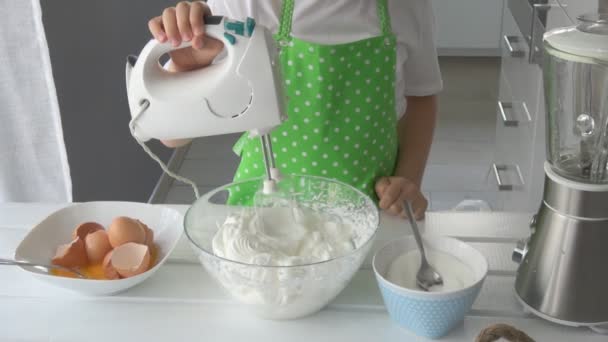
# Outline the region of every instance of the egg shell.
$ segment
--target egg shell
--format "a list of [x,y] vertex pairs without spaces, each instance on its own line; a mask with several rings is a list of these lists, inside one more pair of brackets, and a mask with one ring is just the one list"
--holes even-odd
[[108,236],[105,230],[98,230],[88,234],[85,239],[85,246],[87,254],[88,259],[90,263],[97,263],[101,262],[106,255],[112,250],[112,246],[110,244]]
[[109,280],[113,280],[118,279],[121,277],[113,266],[111,262],[111,260],[113,252],[111,249],[106,255],[103,260],[102,266],[104,273],[105,278]]
[[150,228],[144,223],[138,219],[135,219],[136,223],[137,222],[147,230]]
[[146,224],[141,221],[137,219],[136,220],[144,229],[146,234],[146,238],[144,242],[144,244],[146,244],[151,250],[154,246],[154,231],[149,228]]
[[154,246],[154,232],[146,226],[145,225],[145,229],[146,235],[145,243],[151,250]]
[[72,234],[72,239],[74,239],[78,237],[83,240],[85,240],[86,236],[91,233],[100,230],[104,230],[104,228],[101,224],[94,222],[85,222],[76,227]]
[[88,263],[88,259],[84,240],[78,237],[67,244],[61,245],[57,248],[56,255],[52,258],[51,262],[56,265],[70,268],[77,267],[85,267]]
[[114,249],[126,243],[132,242],[140,244],[145,243],[146,237],[145,228],[138,221],[128,217],[123,216],[114,218],[109,226],[108,231],[109,242]]
[[129,242],[114,249],[110,258],[112,266],[115,268],[119,275],[125,278],[135,276],[149,270],[151,260],[150,249],[147,245]]

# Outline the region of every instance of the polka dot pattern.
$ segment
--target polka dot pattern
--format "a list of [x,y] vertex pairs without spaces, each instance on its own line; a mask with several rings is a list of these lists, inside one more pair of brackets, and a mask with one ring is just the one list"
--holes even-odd
[[[397,150],[397,138],[394,90],[395,38],[389,35],[333,46],[313,44],[292,37],[281,51],[282,70],[285,81],[286,94],[290,99],[288,103],[288,119],[271,133],[277,164],[283,174],[302,174],[322,176],[342,181],[356,187],[376,199],[373,185],[378,177],[392,174],[396,162]],[[264,176],[265,172],[259,138],[250,139],[245,133],[235,146],[235,150],[242,158],[234,181]],[[231,194],[231,203],[245,204],[252,197],[242,188],[238,193]],[[247,189],[252,193],[258,189]]]
[[462,321],[471,308],[481,289],[481,284],[464,291],[457,295],[440,298],[424,298],[406,295],[398,293],[387,286],[380,281],[379,285],[383,300],[391,318],[398,324],[418,335],[433,339],[439,338],[445,335],[458,324]]

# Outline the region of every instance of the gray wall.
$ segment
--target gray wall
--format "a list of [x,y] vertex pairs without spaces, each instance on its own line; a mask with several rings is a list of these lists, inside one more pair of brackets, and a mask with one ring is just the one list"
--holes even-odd
[[[72,176],[74,201],[113,200],[147,201],[162,171],[134,141],[129,132],[128,123],[130,117],[126,98],[124,69],[127,54],[138,54],[150,37],[147,28],[147,22],[151,17],[159,14],[163,8],[176,2],[165,0],[40,0],[62,118],[63,127]],[[156,143],[152,144],[154,150],[166,161],[172,152]]]

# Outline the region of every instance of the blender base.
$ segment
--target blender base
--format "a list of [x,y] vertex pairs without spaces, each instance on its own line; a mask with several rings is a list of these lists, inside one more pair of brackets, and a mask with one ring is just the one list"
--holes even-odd
[[519,300],[526,309],[537,316],[562,325],[591,327],[597,332],[608,332],[608,273],[604,272],[608,253],[606,245],[608,238],[608,184],[591,184],[573,181],[556,174],[547,162],[544,167],[546,172],[543,200],[538,212],[530,226],[531,234],[527,243],[518,245],[514,252],[514,260],[521,260],[515,283],[515,291]]
[[515,292],[515,296],[518,301],[522,306],[524,311],[547,321],[560,325],[572,327],[586,327],[599,334],[604,334],[608,335],[608,322],[596,323],[573,322],[569,321],[562,320],[545,314],[537,310],[530,306]]

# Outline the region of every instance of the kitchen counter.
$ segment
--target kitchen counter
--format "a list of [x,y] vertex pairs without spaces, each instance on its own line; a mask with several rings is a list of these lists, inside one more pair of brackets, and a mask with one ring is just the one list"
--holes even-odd
[[[152,277],[139,286],[117,295],[106,297],[83,297],[36,281],[17,267],[0,267],[0,341],[115,341],[122,340],[153,341],[190,341],[194,340],[215,341],[280,341],[398,341],[423,340],[398,327],[390,321],[375,282],[369,258],[350,284],[326,309],[315,315],[304,319],[280,322],[261,320],[250,316],[221,291],[199,264],[195,261],[186,242],[182,241],[165,265]],[[478,332],[490,324],[503,323],[510,324],[526,332],[538,341],[605,341],[607,337],[592,333],[588,329],[564,327],[549,323],[524,313],[513,294],[513,284],[516,265],[510,261],[511,250],[516,240],[527,235],[530,214],[516,213],[469,213],[433,212],[428,214],[423,226],[426,233],[454,236],[470,243],[486,255],[490,266],[490,272],[479,297],[464,322],[442,340],[449,341],[473,341]],[[0,204],[0,256],[12,256],[15,248],[30,228],[44,217],[67,204]],[[391,239],[409,232],[405,221],[382,215],[381,225],[374,249]],[[187,206],[171,206],[183,212]]]

